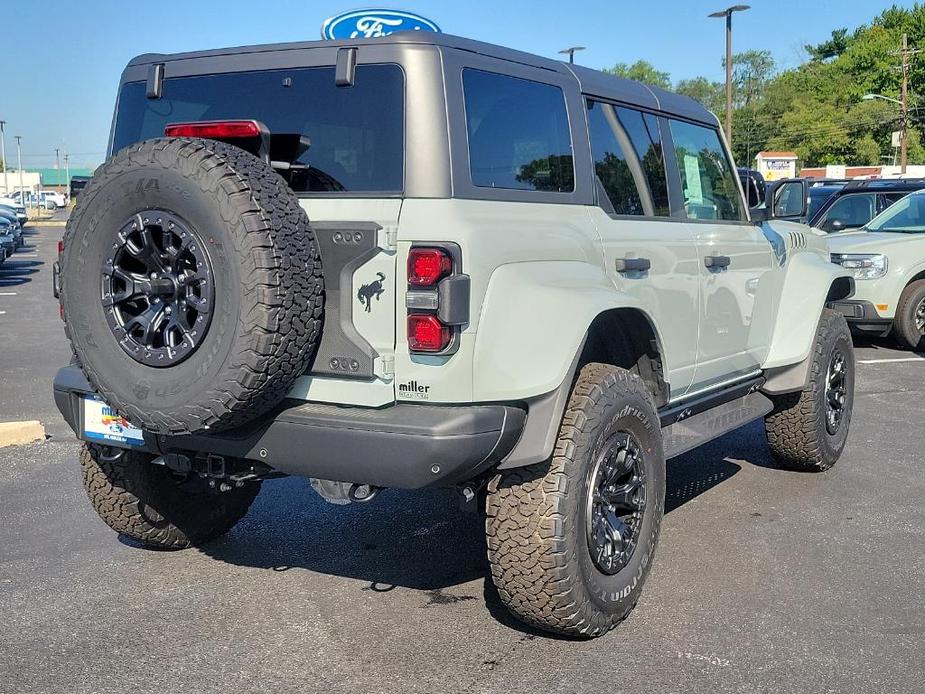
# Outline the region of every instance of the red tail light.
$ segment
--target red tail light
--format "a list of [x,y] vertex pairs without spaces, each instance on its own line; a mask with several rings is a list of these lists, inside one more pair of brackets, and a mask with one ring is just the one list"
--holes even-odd
[[418,352],[439,352],[444,350],[449,344],[452,334],[451,329],[440,321],[434,314],[409,314],[407,321],[407,337],[410,350]]
[[236,120],[232,121],[208,121],[168,124],[164,131],[166,137],[194,137],[212,139],[247,138],[259,137],[262,133],[259,124],[253,120]]
[[429,287],[435,285],[438,281],[452,272],[452,260],[445,250],[438,248],[421,248],[411,248],[408,256],[407,271],[409,284],[415,287]]
[[59,256],[63,253],[64,243],[63,245],[63,240],[58,240],[57,245],[57,251]]

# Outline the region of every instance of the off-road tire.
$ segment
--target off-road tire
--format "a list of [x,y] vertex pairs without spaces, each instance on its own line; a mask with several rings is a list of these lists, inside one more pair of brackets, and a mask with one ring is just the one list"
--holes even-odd
[[152,456],[134,451],[111,449],[113,456],[107,457],[99,447],[85,444],[79,452],[85,490],[97,514],[111,529],[149,547],[164,549],[182,549],[214,539],[231,529],[245,514],[259,492],[260,482],[251,482],[226,492],[210,490],[204,480],[194,479],[186,482],[165,467],[151,463]]
[[[767,438],[771,453],[780,466],[791,470],[811,472],[825,471],[835,464],[843,451],[849,430],[853,407],[855,372],[855,359],[850,331],[844,317],[829,309],[823,309],[810,357],[811,361],[809,380],[803,390],[772,397],[774,408],[765,418]],[[837,348],[846,361],[846,399],[839,426],[833,434],[828,431],[826,420],[826,384],[830,359]]]
[[[151,432],[176,435],[231,429],[277,406],[309,364],[316,349],[322,322],[323,294],[321,259],[309,222],[295,195],[267,163],[237,147],[211,140],[180,138],[147,140],[127,148],[105,162],[82,193],[65,230],[61,277],[61,300],[66,332],[85,376],[106,402],[132,423]],[[125,221],[141,210],[164,209],[184,219],[201,238],[201,246],[209,259],[215,295],[210,322],[196,349],[181,362],[164,367],[141,364],[120,347],[100,298],[101,267]]]
[[893,323],[893,333],[900,345],[906,349],[914,351],[925,349],[925,336],[920,328],[916,324],[916,313],[925,300],[925,280],[919,280],[909,284],[901,293]]
[[[665,466],[658,416],[650,394],[639,376],[607,364],[592,363],[583,367],[572,391],[551,459],[541,464],[501,472],[489,482],[486,501],[486,535],[492,578],[504,604],[517,618],[540,629],[570,636],[593,637],[606,633],[626,617],[637,602],[653,558],[664,510]],[[627,564],[617,573],[608,576],[593,564],[586,535],[586,498],[592,466],[607,437],[614,431],[632,431],[645,449],[646,498],[638,543]]]

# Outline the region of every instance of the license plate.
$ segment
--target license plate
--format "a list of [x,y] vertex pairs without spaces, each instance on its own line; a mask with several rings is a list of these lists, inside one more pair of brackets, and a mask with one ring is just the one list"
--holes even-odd
[[108,406],[104,401],[94,396],[83,396],[83,432],[85,439],[131,446],[144,446],[142,430],[132,425]]

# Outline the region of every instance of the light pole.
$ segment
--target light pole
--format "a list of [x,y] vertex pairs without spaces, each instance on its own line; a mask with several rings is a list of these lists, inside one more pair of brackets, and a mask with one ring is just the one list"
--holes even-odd
[[21,204],[25,207],[25,191],[23,179],[23,173],[21,153],[21,136],[16,135],[15,138],[17,142],[19,176],[20,180]]
[[66,173],[65,191],[66,201],[69,201],[70,186],[69,165],[69,154],[65,151],[64,157],[64,161]]
[[572,64],[574,63],[574,53],[581,50],[585,50],[585,47],[581,46],[573,46],[559,51],[560,54],[568,54],[569,58],[569,63]]
[[907,170],[907,141],[908,119],[908,91],[905,87],[902,91],[902,99],[897,99],[878,94],[869,93],[862,96],[862,100],[866,101],[870,101],[878,99],[899,105],[901,110],[900,129],[900,159],[901,173],[905,174]]
[[751,7],[747,5],[735,5],[729,7],[724,10],[711,13],[709,17],[726,19],[726,56],[725,60],[726,72],[726,83],[725,87],[726,95],[726,112],[725,125],[726,137],[728,145],[731,150],[732,144],[732,101],[732,13],[747,10]]
[[5,135],[4,128],[6,121],[0,120],[0,159],[2,159],[4,168],[4,196],[9,197],[10,195],[8,179],[8,163],[5,152]]

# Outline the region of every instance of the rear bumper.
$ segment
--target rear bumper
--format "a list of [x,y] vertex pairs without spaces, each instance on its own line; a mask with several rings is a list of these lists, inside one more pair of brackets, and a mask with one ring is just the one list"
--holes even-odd
[[859,331],[882,334],[891,327],[892,319],[881,317],[872,303],[864,300],[844,300],[830,303],[829,307],[844,316],[852,329]]
[[[500,461],[516,445],[525,424],[525,410],[509,405],[436,406],[401,403],[380,409],[345,407],[288,400],[271,413],[230,432],[189,436],[163,436],[144,432],[145,450],[154,453],[207,453],[263,463],[283,473],[362,484],[412,489],[430,486],[447,486],[467,481]],[[79,368],[71,366],[59,370],[54,382],[54,395],[57,407],[80,439],[83,431],[81,397],[93,392]]]

